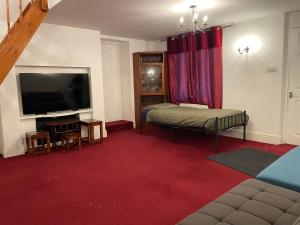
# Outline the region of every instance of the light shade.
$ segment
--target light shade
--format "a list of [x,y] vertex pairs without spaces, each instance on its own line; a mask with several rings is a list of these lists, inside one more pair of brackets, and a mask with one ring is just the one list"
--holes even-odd
[[181,17],[179,20],[179,21],[182,25],[184,22],[184,17]]

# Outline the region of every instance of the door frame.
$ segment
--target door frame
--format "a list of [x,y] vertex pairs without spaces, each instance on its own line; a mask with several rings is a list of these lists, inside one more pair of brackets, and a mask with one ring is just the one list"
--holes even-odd
[[[117,46],[119,47],[119,51],[120,57],[119,56],[120,64],[120,76],[122,75],[121,71],[122,55],[122,44],[118,42],[108,40],[104,39],[101,39],[101,56],[102,54],[102,50],[103,52],[102,45],[110,45]],[[122,107],[121,105],[122,111],[122,119],[124,119],[125,112],[123,98],[123,91],[124,87],[123,86],[122,77],[120,77],[120,83],[121,93],[121,97]],[[103,59],[102,57],[102,61],[101,63],[103,64]],[[105,110],[104,108],[104,112],[105,114]],[[103,67],[103,65],[101,66]],[[104,76],[104,74],[102,75]],[[104,79],[104,77],[102,78]],[[105,102],[104,103],[105,105]],[[107,118],[106,119],[107,121]]]
[[291,33],[293,29],[299,29],[300,25],[295,27],[290,27],[290,22],[289,24],[290,18],[290,13],[286,13],[285,15],[284,34],[284,51],[283,58],[284,56],[283,65],[283,84],[282,105],[282,126],[281,124],[282,130],[282,136],[281,134],[282,143],[287,143],[288,135],[288,117],[289,101],[289,97],[290,77],[290,49],[291,37]]

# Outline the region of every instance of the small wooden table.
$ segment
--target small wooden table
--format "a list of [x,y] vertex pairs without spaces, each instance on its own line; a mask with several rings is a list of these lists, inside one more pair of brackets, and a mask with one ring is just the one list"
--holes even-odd
[[61,120],[50,122],[47,123],[47,127],[48,127],[50,131],[51,139],[53,139],[53,145],[57,150],[57,142],[60,141],[61,141],[61,136],[64,134],[69,133],[76,132],[80,133],[80,129],[79,120],[77,119],[63,119]]
[[81,147],[81,134],[78,132],[74,132],[70,133],[65,133],[61,135],[61,138],[62,146],[64,149],[69,150],[69,146],[71,145],[70,141],[72,140],[72,144],[74,148],[77,147],[79,151]]
[[[46,151],[49,153],[51,152],[50,143],[50,137],[49,132],[45,131],[38,131],[34,132],[27,132],[26,135],[26,140],[27,152],[30,154],[36,154],[36,150],[39,150]],[[35,142],[38,142],[39,140],[42,141],[43,146],[40,148],[39,149],[36,145],[35,147]],[[46,143],[46,148],[45,146]]]
[[[79,122],[81,126],[86,126],[88,131],[88,137],[86,138],[82,138],[82,141],[88,143],[90,146],[90,144],[103,143],[103,122],[99,120],[93,119],[89,119],[87,120],[82,120]],[[94,132],[94,130],[96,126],[99,126],[100,132],[100,137],[99,139],[95,139]]]

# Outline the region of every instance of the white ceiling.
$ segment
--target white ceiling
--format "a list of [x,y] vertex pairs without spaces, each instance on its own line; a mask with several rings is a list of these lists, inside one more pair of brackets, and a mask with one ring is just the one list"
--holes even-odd
[[46,19],[46,23],[78,27],[99,30],[104,34],[150,40],[156,40],[179,33],[178,20],[184,13],[179,11],[185,7],[177,7],[184,2],[186,6],[196,1],[201,8],[199,11],[200,16],[205,15],[209,15],[209,25],[217,25],[229,22],[239,22],[276,13],[281,13],[293,10],[300,10],[300,0],[182,0],[89,0],[62,0],[59,4],[52,9]]

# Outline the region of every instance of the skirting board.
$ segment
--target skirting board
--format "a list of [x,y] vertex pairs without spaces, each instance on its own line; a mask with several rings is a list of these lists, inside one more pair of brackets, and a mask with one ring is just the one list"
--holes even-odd
[[[264,143],[275,144],[275,145],[282,144],[282,140],[281,136],[274,135],[268,134],[259,133],[253,132],[247,132],[246,135],[246,139],[248,140],[260,142]],[[242,139],[243,134],[244,133],[240,130],[231,129],[221,133],[223,134],[221,135],[225,136],[237,138]]]
[[[26,145],[25,147],[24,139],[23,142],[21,145],[15,146],[10,149],[5,149],[5,147],[1,146],[2,153],[1,151],[0,156],[2,155],[3,158],[8,158],[18,156],[24,155],[25,153]],[[103,137],[106,138],[107,138],[107,130],[105,129],[103,129]],[[100,137],[96,135],[96,138],[98,138]]]
[[[255,141],[264,143],[275,144],[275,145],[282,144],[282,138],[283,137],[269,134],[258,133],[254,132],[247,132],[246,137],[247,140]],[[242,139],[243,133],[241,130],[233,129],[231,129],[221,133],[221,135],[235,138]],[[136,124],[134,120],[133,122],[134,126],[134,130],[136,128]]]

